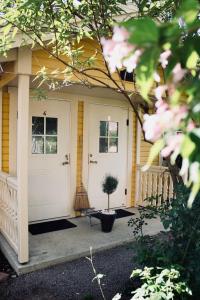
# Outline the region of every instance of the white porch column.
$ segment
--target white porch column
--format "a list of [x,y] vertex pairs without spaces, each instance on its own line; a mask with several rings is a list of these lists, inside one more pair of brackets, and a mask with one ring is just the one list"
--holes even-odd
[[135,192],[136,206],[139,204],[140,199],[140,195],[141,181],[140,183],[141,177],[141,172],[140,168],[138,171],[137,166],[141,165],[140,164],[140,157],[141,137],[142,131],[141,126],[138,120],[137,121],[137,131],[136,144],[137,142],[136,149],[136,188]]
[[24,263],[28,262],[29,258],[28,231],[28,145],[28,139],[29,117],[29,83],[31,71],[31,51],[26,48],[19,48],[18,51],[18,102],[18,117],[17,140],[17,170],[18,192],[18,255],[18,259],[20,263]]

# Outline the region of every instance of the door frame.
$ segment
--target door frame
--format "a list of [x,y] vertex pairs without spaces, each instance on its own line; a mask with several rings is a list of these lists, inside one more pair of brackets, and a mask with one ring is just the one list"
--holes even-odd
[[124,102],[112,99],[107,99],[103,98],[98,100],[99,99],[95,98],[88,97],[84,102],[84,113],[83,136],[83,167],[82,165],[83,171],[83,183],[87,190],[88,189],[89,175],[88,155],[89,153],[89,110],[90,104],[120,108],[127,110],[127,114],[129,121],[129,126],[127,126],[127,158],[126,169],[127,191],[125,207],[130,207],[131,205],[131,198],[132,176],[132,158],[133,152],[132,154],[133,138],[133,112],[129,105],[124,101]]

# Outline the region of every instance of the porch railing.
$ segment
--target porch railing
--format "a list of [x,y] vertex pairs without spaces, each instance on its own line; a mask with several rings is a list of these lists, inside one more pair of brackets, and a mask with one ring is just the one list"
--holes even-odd
[[17,178],[9,176],[8,174],[1,172],[0,173],[0,230],[1,232],[14,250],[18,255],[18,213],[17,192]]
[[151,166],[147,171],[143,172],[142,169],[143,165],[137,165],[137,186],[136,201],[136,205],[145,205],[148,203],[144,201],[146,198],[154,196],[154,197],[159,196],[156,201],[154,200],[158,205],[170,198],[173,197],[173,184],[168,168],[161,166]]

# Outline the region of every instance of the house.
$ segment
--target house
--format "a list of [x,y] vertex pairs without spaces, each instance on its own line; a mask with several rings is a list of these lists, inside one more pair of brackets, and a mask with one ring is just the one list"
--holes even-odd
[[[154,165],[147,173],[141,173],[141,165],[145,165],[151,145],[143,141],[140,127],[129,103],[120,95],[114,91],[103,88],[99,85],[89,89],[76,83],[66,86],[59,90],[51,91],[44,85],[45,99],[39,99],[35,92],[37,85],[32,80],[43,65],[50,71],[60,67],[59,62],[49,56],[42,49],[33,49],[15,46],[8,54],[7,58],[0,57],[2,69],[0,76],[0,201],[0,232],[17,254],[19,263],[29,262],[28,223],[55,219],[63,217],[70,218],[75,216],[74,203],[76,189],[83,183],[87,191],[91,207],[102,210],[106,205],[106,197],[101,190],[101,183],[106,173],[119,177],[119,186],[111,203],[112,208],[137,206],[146,196],[163,192],[168,196],[171,191],[171,183],[168,172],[160,176],[166,168],[159,166],[161,163],[159,157],[155,160]],[[89,55],[96,46],[94,41],[85,40]],[[125,82],[128,87],[133,90],[133,83]]]

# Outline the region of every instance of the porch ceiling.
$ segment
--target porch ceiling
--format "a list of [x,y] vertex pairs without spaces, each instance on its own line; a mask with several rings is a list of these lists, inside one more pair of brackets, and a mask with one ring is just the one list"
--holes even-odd
[[[75,83],[68,86],[60,88],[61,89],[56,89],[55,92],[57,92],[82,95],[86,96],[102,98],[110,99],[123,100],[125,99],[123,95],[119,94],[118,92],[111,89],[100,87],[93,87],[89,88],[80,84],[75,84]],[[31,78],[30,84],[30,88],[33,89],[37,88],[39,83],[35,81],[33,81],[34,77],[33,75]],[[133,95],[134,103],[139,103],[144,102],[141,96],[139,95]],[[9,87],[17,87],[18,85],[18,79],[16,78],[9,82]],[[47,84],[44,84],[39,88],[49,91]]]

